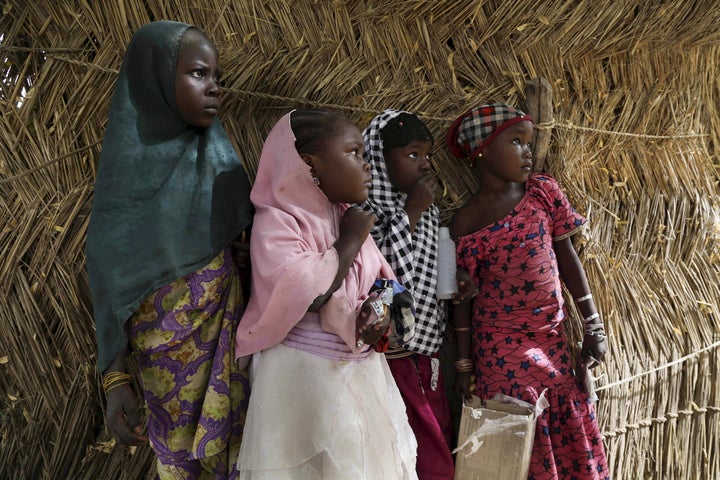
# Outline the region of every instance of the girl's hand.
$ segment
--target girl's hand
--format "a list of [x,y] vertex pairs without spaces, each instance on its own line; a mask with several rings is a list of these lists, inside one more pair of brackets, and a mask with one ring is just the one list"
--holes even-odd
[[356,319],[356,338],[359,348],[362,344],[371,345],[375,344],[384,335],[387,330],[391,320],[389,308],[381,302],[380,305],[385,314],[379,318],[376,312],[372,305],[373,302],[380,302],[380,295],[379,291],[375,291],[366,299],[362,306],[359,314]]
[[231,243],[231,247],[233,259],[238,269],[238,272],[240,279],[244,302],[247,303],[250,293],[251,277],[250,242],[246,240],[243,234],[241,236]]
[[455,387],[456,391],[461,398],[465,401],[472,399],[472,394],[475,390],[471,386],[472,380],[471,382],[472,372],[456,372],[455,383]]
[[418,211],[422,212],[428,209],[434,202],[438,189],[438,185],[434,175],[428,173],[419,179],[409,190],[406,201],[406,206],[414,206]]
[[109,431],[119,444],[137,446],[146,444],[149,439],[145,436],[141,435],[142,430],[140,417],[135,396],[130,384],[126,384],[114,388],[106,393],[107,404],[106,417],[106,423]]
[[598,365],[599,363],[604,361],[608,349],[605,335],[584,335],[581,351],[581,358],[583,362],[588,368],[592,368]]
[[238,268],[242,272],[250,272],[250,247],[249,242],[237,239],[231,243],[233,259]]
[[338,254],[338,269],[330,286],[325,293],[315,298],[312,304],[308,307],[308,311],[315,311],[326,303],[331,294],[338,289],[352,266],[355,259],[367,238],[376,220],[376,216],[372,212],[367,212],[356,206],[350,206],[344,213],[339,225],[339,235],[333,246]]
[[582,354],[576,355],[576,359],[574,371],[578,382],[584,392],[585,391],[587,394],[586,381],[588,372],[588,368],[589,364],[584,360],[582,360]]
[[367,212],[356,206],[350,206],[344,213],[339,226],[339,233],[340,237],[354,239],[358,241],[362,244],[369,234],[376,220],[376,216],[371,212]]
[[452,295],[453,302],[460,303],[474,298],[479,291],[475,285],[469,273],[465,269],[457,268],[456,276],[457,280],[458,292]]

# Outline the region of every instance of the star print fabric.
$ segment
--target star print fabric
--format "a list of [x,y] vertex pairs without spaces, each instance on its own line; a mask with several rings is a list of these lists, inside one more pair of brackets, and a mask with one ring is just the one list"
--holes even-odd
[[458,265],[469,272],[481,291],[473,303],[473,358],[476,376],[476,395],[487,400],[499,392],[534,404],[544,389],[550,406],[538,420],[528,480],[568,479],[609,479],[609,472],[593,404],[579,385],[572,371],[571,355],[563,326],[566,314],[553,242],[575,233],[587,222],[571,205],[555,180],[547,174],[535,174],[527,181],[525,196],[508,215],[499,221],[458,239],[457,253]]

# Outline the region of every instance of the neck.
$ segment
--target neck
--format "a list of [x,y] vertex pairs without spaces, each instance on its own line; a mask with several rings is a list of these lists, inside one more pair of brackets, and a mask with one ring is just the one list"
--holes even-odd
[[478,187],[476,195],[483,198],[502,198],[519,190],[524,190],[524,183],[509,182],[483,172],[477,172]]

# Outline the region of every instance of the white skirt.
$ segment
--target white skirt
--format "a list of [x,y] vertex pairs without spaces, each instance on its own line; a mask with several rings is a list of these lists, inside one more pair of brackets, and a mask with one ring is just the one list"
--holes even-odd
[[251,393],[238,465],[241,480],[401,480],[418,479],[415,470],[417,443],[407,419],[404,404],[383,354],[372,352],[366,359],[359,361],[331,360],[280,344],[253,355],[251,367]]

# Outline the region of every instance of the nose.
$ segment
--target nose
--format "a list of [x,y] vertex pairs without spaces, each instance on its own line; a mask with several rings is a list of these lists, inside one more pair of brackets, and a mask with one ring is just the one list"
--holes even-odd
[[211,78],[208,85],[207,94],[211,96],[219,96],[221,92],[219,81],[214,78]]
[[365,160],[363,163],[363,171],[367,172],[370,171],[371,166],[370,165],[369,161]]
[[425,172],[429,171],[431,169],[431,165],[429,159],[426,157],[422,157],[420,160],[419,167],[420,171]]

